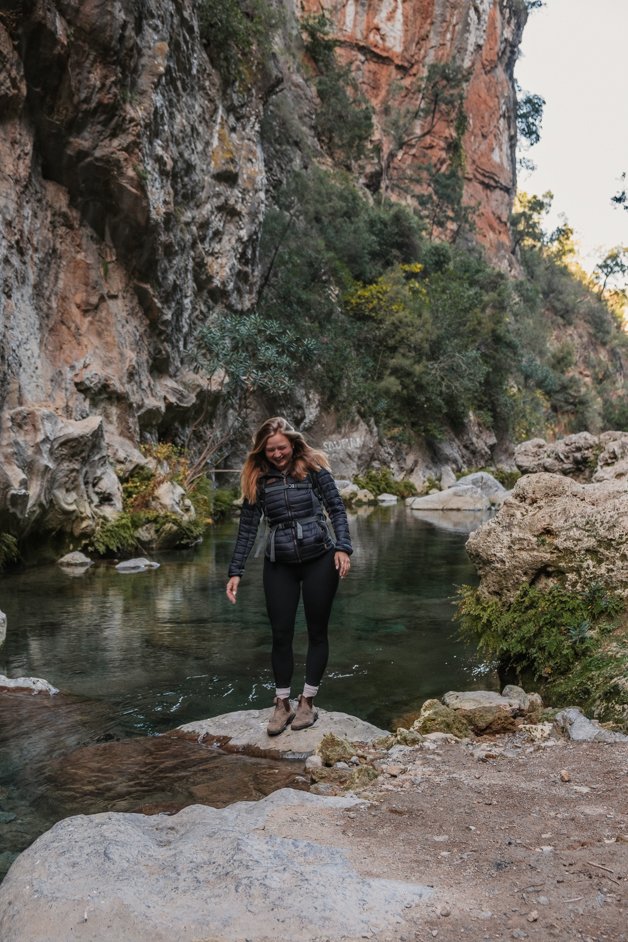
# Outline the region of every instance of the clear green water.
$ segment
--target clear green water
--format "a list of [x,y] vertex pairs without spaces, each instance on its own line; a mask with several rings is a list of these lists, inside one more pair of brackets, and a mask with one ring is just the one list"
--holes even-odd
[[[42,676],[64,693],[59,699],[7,694],[0,697],[0,854],[12,854],[62,815],[111,808],[138,808],[152,801],[163,808],[171,792],[175,803],[182,804],[180,782],[169,790],[167,774],[160,783],[159,761],[142,759],[139,739],[133,747],[133,768],[146,761],[156,782],[153,790],[134,776],[134,801],[127,801],[120,780],[128,781],[129,758],[112,752],[114,744],[163,732],[186,722],[234,710],[269,706],[274,692],[269,662],[270,641],[261,586],[262,558],[250,560],[235,608],[226,601],[223,588],[237,524],[230,522],[212,530],[197,550],[157,555],[161,568],[141,574],[120,574],[109,564],[99,564],[78,578],[50,565],[0,578],[0,607],[8,616],[8,638],[0,653],[0,672],[11,676]],[[332,615],[330,664],[318,701],[322,707],[352,713],[385,728],[427,698],[451,689],[496,686],[496,678],[488,675],[476,651],[460,643],[452,620],[454,588],[476,578],[464,549],[467,533],[429,524],[404,507],[378,509],[350,518],[355,550],[351,576],[341,584]],[[251,793],[250,766],[231,756],[229,771],[222,770],[222,798],[213,791],[209,803],[224,802]],[[302,680],[306,638],[302,617],[297,626],[295,694]],[[249,782],[243,793],[236,783],[240,774]],[[177,769],[169,768],[170,781],[177,779]],[[214,773],[204,770],[205,787]]]

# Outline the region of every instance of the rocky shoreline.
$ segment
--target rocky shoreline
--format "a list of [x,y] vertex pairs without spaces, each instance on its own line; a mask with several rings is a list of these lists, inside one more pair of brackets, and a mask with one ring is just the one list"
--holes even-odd
[[[623,916],[619,900],[628,831],[620,777],[628,758],[627,739],[568,709],[549,719],[538,697],[511,686],[502,696],[489,691],[451,692],[438,701],[428,701],[413,724],[390,735],[346,715],[323,713],[313,729],[285,736],[284,755],[294,755],[298,748],[287,738],[307,737],[300,746],[311,791],[280,789],[260,801],[239,803],[220,809],[194,804],[173,815],[106,814],[66,817],[19,856],[0,889],[0,934],[4,942],[41,942],[54,938],[98,942],[122,938],[132,942],[249,940],[262,942],[282,936],[316,942],[369,938],[383,942],[413,942],[418,938],[458,939],[462,927],[474,939],[534,938],[585,939],[589,931],[620,942]],[[268,711],[243,711],[175,729],[170,736],[194,738],[211,750],[220,745],[259,755],[258,734]],[[455,718],[467,725],[464,739],[447,730]],[[350,730],[369,734],[359,743],[338,734]]]

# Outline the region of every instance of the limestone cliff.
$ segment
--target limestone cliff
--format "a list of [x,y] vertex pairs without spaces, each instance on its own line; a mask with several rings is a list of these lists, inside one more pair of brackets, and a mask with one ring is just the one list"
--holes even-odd
[[[301,113],[292,116],[311,145],[306,158],[295,143],[283,160],[314,159],[320,154],[311,127],[315,99],[303,43],[295,19],[324,11],[335,25],[338,48],[374,109],[377,153],[364,168],[364,181],[399,198],[399,182],[419,162],[438,166],[449,159],[452,139],[461,133],[453,112],[440,113],[434,122],[415,115],[413,97],[431,63],[456,63],[465,71],[461,86],[464,111],[464,202],[476,205],[477,236],[496,258],[508,257],[507,219],[513,194],[514,102],[512,67],[524,16],[505,0],[381,0],[284,4],[283,52],[245,89],[225,83],[211,61],[200,33],[195,0],[6,0],[0,7],[0,360],[0,529],[87,532],[120,507],[120,487],[111,467],[128,468],[139,460],[138,443],[201,423],[202,434],[209,434],[216,398],[208,382],[191,369],[190,344],[199,321],[217,304],[244,311],[254,302],[258,279],[256,252],[271,177],[282,173],[281,162],[265,159],[260,128],[266,104],[288,86],[298,91]],[[385,121],[393,100],[398,111],[407,115],[404,138],[394,146]],[[284,55],[289,37],[292,58]]]
[[[524,5],[502,0],[383,0],[345,0],[298,0],[301,16],[325,15],[334,26],[332,33],[361,90],[375,110],[375,155],[365,176],[370,188],[399,200],[410,199],[429,190],[427,174],[449,169],[457,142],[464,186],[460,201],[471,211],[477,237],[493,258],[507,268],[512,265],[509,219],[515,187],[516,103],[513,71],[526,14]],[[430,89],[428,75],[436,85]]]

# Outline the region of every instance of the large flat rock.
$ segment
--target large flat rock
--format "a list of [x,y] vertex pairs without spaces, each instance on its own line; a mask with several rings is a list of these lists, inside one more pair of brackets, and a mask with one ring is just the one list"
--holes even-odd
[[241,802],[220,810],[195,804],[173,816],[108,813],[64,819],[41,837],[16,860],[0,889],[0,938],[5,942],[50,942],[54,940],[149,942],[264,942],[299,939],[314,942],[365,938],[394,926],[431,892],[422,884],[362,876],[345,852],[327,842],[299,839],[299,822],[363,803],[352,797],[326,798],[285,788],[258,802]]
[[353,742],[369,742],[389,734],[388,730],[383,730],[348,714],[318,709],[319,716],[314,726],[294,733],[290,728],[278,736],[269,737],[265,729],[273,708],[268,709],[235,711],[180,726],[172,733],[203,742],[212,742],[229,751],[241,752],[245,754],[283,758],[303,758],[312,754],[325,734],[329,732]]

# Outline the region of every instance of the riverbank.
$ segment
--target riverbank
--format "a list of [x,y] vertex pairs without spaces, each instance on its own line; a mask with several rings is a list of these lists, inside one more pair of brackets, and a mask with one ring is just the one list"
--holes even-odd
[[194,805],[174,816],[106,815],[66,819],[41,839],[15,865],[0,891],[0,929],[4,942],[44,942],[54,925],[54,938],[96,942],[124,937],[131,942],[251,940],[261,942],[280,936],[305,942],[352,942],[366,938],[382,942],[530,939],[568,941],[623,942],[626,938],[626,915],[622,899],[628,853],[624,782],[628,755],[625,744],[578,743],[560,739],[533,742],[520,731],[461,743],[429,739],[410,747],[394,747],[380,764],[380,777],[355,797],[328,798],[284,789],[259,802],[243,803],[219,810]]

